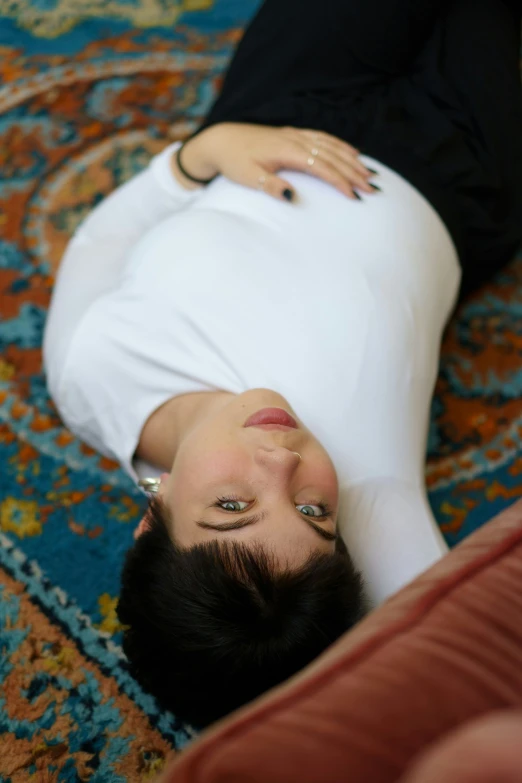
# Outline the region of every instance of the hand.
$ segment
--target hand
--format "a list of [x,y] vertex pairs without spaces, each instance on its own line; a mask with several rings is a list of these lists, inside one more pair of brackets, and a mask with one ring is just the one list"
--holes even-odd
[[[351,145],[325,132],[291,127],[277,127],[238,123],[221,123],[206,129],[187,142],[182,151],[182,162],[187,171],[198,178],[205,179],[219,174],[236,183],[256,189],[261,188],[274,198],[291,200],[293,196],[293,186],[275,173],[281,169],[290,169],[310,174],[332,185],[349,198],[360,198],[354,191],[354,187],[367,193],[374,193],[378,190],[367,181],[376,173],[363,166],[358,157],[359,152]],[[177,178],[187,183],[179,171],[177,165],[173,164]]]

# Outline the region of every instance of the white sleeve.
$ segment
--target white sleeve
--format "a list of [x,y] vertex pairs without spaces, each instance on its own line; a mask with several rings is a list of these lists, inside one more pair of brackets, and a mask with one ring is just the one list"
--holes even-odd
[[44,364],[51,393],[56,388],[74,330],[91,304],[118,284],[131,250],[146,233],[170,215],[192,202],[203,189],[187,190],[175,178],[170,169],[171,157],[180,145],[179,141],[168,146],[152,159],[148,167],[118,188],[93,209],[76,231],[67,247],[58,272],[45,328],[43,346]]
[[350,401],[354,411],[347,440],[349,455],[345,460],[338,529],[357,568],[361,571],[366,587],[366,594],[372,606],[379,604],[443,556],[448,550],[429,506],[424,485],[424,469],[431,398],[437,372],[439,343],[442,324],[419,318],[411,323],[397,311],[395,320],[390,315],[394,308],[383,303],[374,321],[372,339],[367,342],[367,359],[356,398]]
[[339,516],[340,531],[348,549],[366,582],[367,594],[373,605],[380,603],[440,559],[448,549],[427,500],[424,478],[431,401],[437,376],[441,336],[458,288],[459,272],[455,258],[449,251],[419,270],[422,258],[418,260],[415,279],[412,270],[404,270],[404,284],[399,276],[396,285],[384,285],[384,273],[374,287],[379,292],[365,345],[367,358],[361,371],[357,392],[349,402],[352,412],[346,446],[348,451],[343,472],[342,491],[343,509]]
[[341,489],[340,533],[356,566],[363,574],[367,596],[372,606],[378,605],[429,567],[449,551],[429,505],[424,487],[394,479],[371,479]]

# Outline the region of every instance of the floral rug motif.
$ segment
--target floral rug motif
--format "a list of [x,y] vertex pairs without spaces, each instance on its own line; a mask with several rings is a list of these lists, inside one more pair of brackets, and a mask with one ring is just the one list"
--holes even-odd
[[155,779],[169,754],[185,746],[192,730],[165,712],[130,677],[120,646],[120,630],[115,612],[122,561],[144,507],[143,497],[118,467],[78,441],[64,428],[47,394],[41,360],[41,336],[56,266],[71,233],[94,204],[140,169],[166,142],[189,133],[208,109],[234,47],[260,0],[0,0],[0,684],[0,781],[4,783],[135,782]]
[[[209,108],[232,50],[260,0],[0,0],[0,681],[0,783],[72,783],[78,781],[119,783],[152,780],[170,755],[191,740],[190,729],[155,704],[130,677],[120,647],[120,630],[115,613],[121,564],[144,506],[142,496],[118,467],[78,441],[62,424],[47,395],[41,362],[41,337],[56,265],[73,230],[96,202],[138,171],[167,141],[188,134]],[[461,306],[447,330],[432,415],[427,473],[431,504],[448,542],[452,546],[522,494],[522,258]]]

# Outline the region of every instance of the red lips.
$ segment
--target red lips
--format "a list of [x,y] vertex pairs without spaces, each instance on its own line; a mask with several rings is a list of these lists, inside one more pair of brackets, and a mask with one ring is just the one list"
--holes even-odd
[[265,408],[258,411],[248,418],[243,427],[248,427],[268,425],[278,425],[296,429],[298,428],[297,422],[295,420],[288,412],[280,408]]

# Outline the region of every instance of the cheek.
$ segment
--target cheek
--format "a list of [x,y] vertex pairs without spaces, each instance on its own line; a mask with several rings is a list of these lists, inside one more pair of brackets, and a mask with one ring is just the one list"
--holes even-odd
[[240,480],[245,470],[246,456],[241,450],[232,448],[224,449],[212,449],[207,446],[199,449],[186,450],[178,454],[171,473],[170,485],[174,494],[200,492],[207,485],[213,485],[224,484]]
[[329,457],[322,458],[316,474],[316,481],[321,484],[328,496],[332,505],[337,507],[339,499],[339,490],[337,474],[333,465]]

